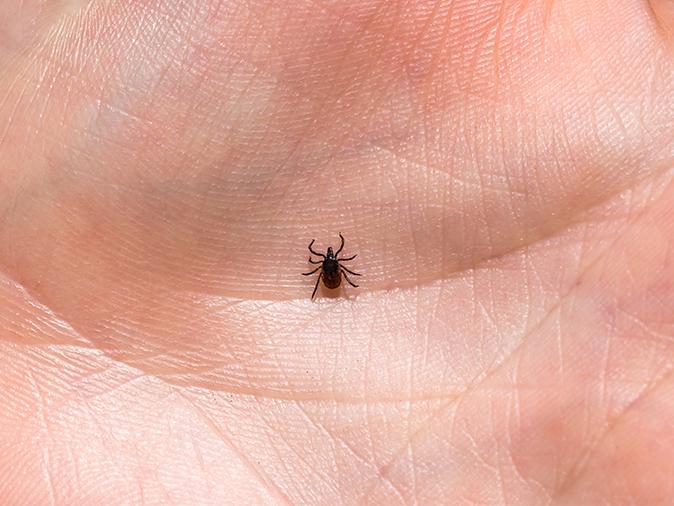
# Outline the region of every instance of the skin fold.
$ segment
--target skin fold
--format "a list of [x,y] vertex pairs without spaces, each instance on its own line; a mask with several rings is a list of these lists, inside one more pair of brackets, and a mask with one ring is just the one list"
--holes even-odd
[[[253,1],[7,0],[0,8],[0,503],[40,505],[133,504],[382,504],[662,505],[674,503],[674,9],[670,0],[367,0]],[[360,288],[320,289],[312,303],[307,246],[312,238],[318,251],[338,246],[341,232]]]

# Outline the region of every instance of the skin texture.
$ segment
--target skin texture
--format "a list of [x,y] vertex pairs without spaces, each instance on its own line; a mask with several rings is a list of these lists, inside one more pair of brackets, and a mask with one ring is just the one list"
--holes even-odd
[[[674,9],[670,0],[209,1],[5,0],[0,9],[0,504],[565,504],[672,504],[674,500]],[[358,289],[344,286],[335,294],[321,287],[312,303],[306,245],[315,236],[317,251],[337,246],[339,231],[348,239],[345,255],[360,254],[349,266],[362,274]]]

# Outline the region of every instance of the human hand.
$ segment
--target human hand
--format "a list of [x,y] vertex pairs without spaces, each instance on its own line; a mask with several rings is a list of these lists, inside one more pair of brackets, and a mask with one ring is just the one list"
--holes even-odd
[[[43,2],[31,0],[0,7],[0,190],[1,502],[8,504],[665,504],[674,501],[674,185],[674,13],[668,0],[361,2]],[[306,245],[315,237],[318,250],[337,243],[342,232],[361,287],[319,292],[312,303]]]

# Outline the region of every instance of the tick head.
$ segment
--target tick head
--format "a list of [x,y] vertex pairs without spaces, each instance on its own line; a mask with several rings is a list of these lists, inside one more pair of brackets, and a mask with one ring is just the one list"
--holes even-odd
[[326,258],[331,259],[335,258],[334,257],[333,247],[332,249],[332,247],[328,247],[327,250]]

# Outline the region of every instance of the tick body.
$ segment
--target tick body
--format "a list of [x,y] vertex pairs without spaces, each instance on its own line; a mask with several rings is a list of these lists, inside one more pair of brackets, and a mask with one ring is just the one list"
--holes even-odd
[[312,240],[308,247],[311,254],[321,257],[323,260],[314,260],[310,255],[309,262],[313,264],[319,264],[319,267],[302,275],[308,276],[320,271],[311,297],[312,301],[319,285],[322,279],[324,285],[330,289],[338,288],[341,284],[342,276],[352,287],[359,287],[351,281],[346,273],[356,276],[361,275],[350,270],[340,263],[352,260],[358,255],[355,254],[349,257],[343,258],[338,258],[344,246],[345,240],[340,232],[341,245],[335,254],[332,247],[328,247],[327,252],[323,254],[312,249],[315,240]]

